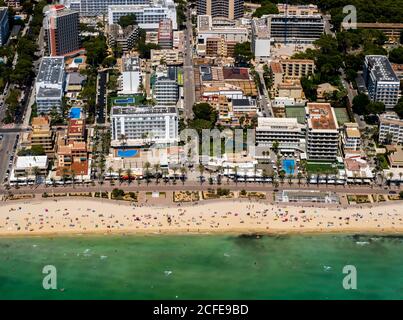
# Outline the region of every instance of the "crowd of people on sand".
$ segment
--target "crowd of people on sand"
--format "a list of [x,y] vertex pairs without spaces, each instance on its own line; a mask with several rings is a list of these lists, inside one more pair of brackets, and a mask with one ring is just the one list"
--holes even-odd
[[351,207],[345,208],[338,206],[332,208],[316,207],[281,206],[258,202],[232,201],[183,204],[179,203],[173,206],[162,206],[158,207],[143,203],[133,203],[129,205],[118,203],[102,203],[91,200],[72,201],[64,200],[57,201],[45,201],[34,203],[25,202],[17,205],[10,203],[0,206],[0,234],[48,233],[69,232],[73,233],[98,232],[195,232],[238,232],[242,231],[249,232],[257,231],[262,232],[291,231],[320,231],[327,232],[349,230],[394,230],[398,232],[403,230],[403,211],[398,204],[372,207]]

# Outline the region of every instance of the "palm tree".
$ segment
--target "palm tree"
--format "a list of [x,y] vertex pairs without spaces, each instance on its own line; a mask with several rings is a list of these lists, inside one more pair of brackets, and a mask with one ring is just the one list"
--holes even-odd
[[168,180],[167,175],[168,177],[168,169],[164,168],[162,171],[163,179],[164,179],[164,183],[167,184]]
[[176,173],[178,169],[177,165],[176,167],[175,165],[172,169],[174,172],[174,178],[173,183],[176,184],[176,180],[177,178]]
[[185,166],[182,166],[180,169],[181,173],[181,177],[182,183],[184,186],[186,176],[187,170]]
[[67,168],[63,168],[62,173],[63,186],[64,184],[65,186],[65,182],[66,180],[68,175],[68,171]]
[[281,170],[279,174],[279,177],[282,185],[284,183],[285,175],[285,171],[283,170]]
[[198,167],[198,169],[200,173],[200,178],[199,176],[200,180],[200,184],[204,183],[203,182],[203,174],[205,169],[203,165],[201,164],[199,164]]
[[288,175],[288,180],[290,186],[292,183],[292,181],[293,175],[291,174]]
[[150,170],[151,166],[150,162],[146,161],[148,162],[145,162],[144,166],[145,170],[145,176],[147,184],[149,184],[150,180],[150,173],[149,168]]
[[379,174],[380,182],[380,188],[382,186],[385,178],[384,172],[383,171]]
[[400,187],[403,174],[402,172],[399,172],[399,187]]
[[71,170],[71,176],[73,189],[75,186],[75,180],[76,174],[74,170]]
[[389,180],[389,187],[391,187],[392,180],[394,176],[394,173],[393,172],[389,172],[388,174]]
[[54,188],[56,184],[55,178],[51,177],[52,188],[52,192],[54,195]]
[[128,177],[128,185],[130,185],[132,177],[132,171],[129,167],[126,171],[126,173]]
[[297,175],[298,181],[298,185],[301,185],[301,181],[303,176],[301,172],[298,172]]
[[112,176],[113,168],[110,166],[108,169],[110,181],[111,184],[112,182]]
[[122,180],[122,176],[123,170],[124,169],[120,168],[118,170],[118,176],[120,184],[121,186]]
[[159,183],[160,173],[160,165],[159,163],[155,163],[154,166],[154,168],[156,180],[157,185]]
[[38,185],[38,177],[40,173],[40,171],[38,167],[36,166],[32,168],[33,172],[33,173],[35,177],[35,185]]

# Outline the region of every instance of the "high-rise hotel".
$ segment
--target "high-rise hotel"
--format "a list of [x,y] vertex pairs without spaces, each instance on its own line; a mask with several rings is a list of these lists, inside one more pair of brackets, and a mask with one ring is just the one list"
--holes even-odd
[[79,26],[79,12],[71,10],[62,5],[50,5],[45,10],[44,27],[47,44],[47,51],[50,56],[62,56],[80,49]]
[[197,0],[197,15],[209,15],[213,17],[222,17],[230,19],[235,19],[243,17],[243,12],[244,0]]

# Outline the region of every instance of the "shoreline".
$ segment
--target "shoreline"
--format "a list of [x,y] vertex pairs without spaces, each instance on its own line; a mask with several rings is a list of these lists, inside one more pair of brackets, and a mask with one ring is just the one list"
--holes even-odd
[[42,236],[48,237],[90,235],[253,235],[328,234],[363,234],[403,235],[403,208],[399,202],[395,203],[348,206],[316,206],[312,204],[271,204],[266,201],[230,200],[204,201],[166,205],[136,205],[108,200],[81,199],[41,199],[30,201],[24,200],[0,202],[0,238]]

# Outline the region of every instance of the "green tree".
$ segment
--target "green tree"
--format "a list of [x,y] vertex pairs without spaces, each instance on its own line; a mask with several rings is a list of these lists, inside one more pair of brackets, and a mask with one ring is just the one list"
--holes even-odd
[[118,24],[123,28],[125,28],[130,25],[135,25],[137,24],[136,17],[134,14],[131,14],[120,17]]
[[389,58],[390,62],[396,63],[399,64],[403,64],[403,47],[401,46],[398,47],[393,49],[389,52]]

